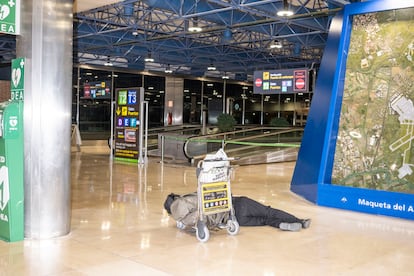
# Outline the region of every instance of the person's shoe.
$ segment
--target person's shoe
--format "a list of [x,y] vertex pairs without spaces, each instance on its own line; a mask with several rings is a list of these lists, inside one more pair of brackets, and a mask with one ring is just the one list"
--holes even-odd
[[306,229],[310,227],[311,221],[311,219],[303,219],[302,222],[302,228]]
[[293,223],[286,223],[284,222],[279,224],[279,229],[286,231],[298,231],[302,229],[302,224],[297,222]]

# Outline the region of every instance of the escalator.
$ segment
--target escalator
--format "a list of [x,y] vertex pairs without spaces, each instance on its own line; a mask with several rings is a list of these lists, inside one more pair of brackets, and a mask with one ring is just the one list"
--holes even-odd
[[295,161],[303,134],[303,128],[297,128],[265,127],[261,126],[259,127],[244,127],[241,129],[229,132],[219,133],[215,133],[204,135],[174,135],[166,134],[161,136],[162,142],[158,142],[158,153],[162,160],[166,157],[176,160],[183,160],[191,164],[196,164],[205,157],[206,154],[214,152],[222,147],[230,157],[236,157],[235,164],[244,165],[279,162]]
[[194,151],[194,146],[201,143],[204,138],[206,142],[205,148],[207,153],[213,152],[222,147],[228,155],[236,158],[233,164],[246,165],[279,162],[295,161],[296,159],[303,132],[303,128],[258,127],[220,134],[200,136],[196,138],[189,138],[184,148],[185,153],[192,163],[196,163],[200,160],[204,158],[205,154],[200,154],[200,149]]

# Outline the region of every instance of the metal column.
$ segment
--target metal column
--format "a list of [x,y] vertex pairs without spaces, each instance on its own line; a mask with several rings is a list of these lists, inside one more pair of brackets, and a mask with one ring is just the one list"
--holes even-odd
[[73,0],[26,0],[21,2],[21,35],[17,37],[17,57],[26,57],[24,117],[25,191],[25,238],[40,239],[58,237],[69,233],[70,229],[71,204],[70,195],[70,156],[72,81],[72,30]]

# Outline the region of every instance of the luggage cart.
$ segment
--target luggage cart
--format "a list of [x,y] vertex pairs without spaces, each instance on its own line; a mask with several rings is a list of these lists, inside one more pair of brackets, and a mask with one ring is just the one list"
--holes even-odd
[[210,237],[210,229],[218,228],[221,229],[227,229],[228,234],[233,235],[237,235],[239,231],[239,227],[232,204],[232,197],[230,179],[231,170],[230,163],[230,159],[221,148],[215,155],[207,155],[205,159],[200,161],[197,166],[197,173],[198,185],[197,189],[198,205],[198,217],[195,228],[196,232],[196,236],[199,241],[204,242],[208,241]]

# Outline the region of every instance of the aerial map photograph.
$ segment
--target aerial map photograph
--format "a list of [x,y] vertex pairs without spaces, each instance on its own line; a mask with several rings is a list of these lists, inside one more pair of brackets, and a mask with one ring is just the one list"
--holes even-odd
[[352,18],[352,29],[346,64],[345,80],[332,175],[332,183],[337,185],[409,193],[414,194],[414,153],[413,149],[414,125],[414,8],[403,9],[357,15]]

